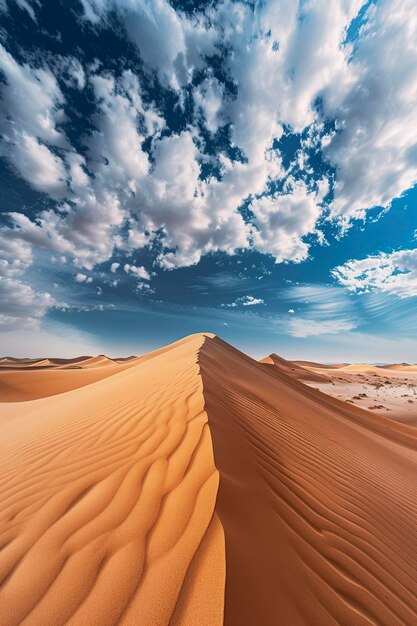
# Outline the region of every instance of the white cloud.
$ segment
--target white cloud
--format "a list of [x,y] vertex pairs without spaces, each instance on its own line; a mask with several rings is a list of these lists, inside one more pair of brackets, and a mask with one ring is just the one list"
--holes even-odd
[[264,300],[260,298],[256,298],[252,296],[245,296],[240,299],[240,301],[243,306],[251,306],[260,304],[264,304]]
[[92,277],[88,277],[87,275],[81,273],[77,273],[75,276],[75,281],[79,283],[85,283],[87,284],[92,282]]
[[[142,143],[146,137],[137,131],[139,116],[143,116],[151,133],[163,126],[163,121],[150,109],[146,118],[140,96],[140,88],[137,78],[128,70],[117,83],[112,75],[96,75],[91,78],[100,111],[98,118],[98,128],[91,138],[90,147],[93,158],[97,161],[96,168],[102,173],[106,172],[106,176],[110,176],[113,184],[120,180],[127,179],[127,183],[132,191],[136,191],[136,181],[147,175],[149,167],[148,156],[142,149]],[[109,165],[98,165],[107,161]]]
[[[16,4],[23,10],[24,10],[28,13],[32,20],[36,22],[36,17],[34,9],[31,5],[31,3],[27,0],[16,0]],[[33,4],[39,6],[39,2],[36,0],[32,0]]]
[[66,161],[69,167],[71,185],[74,190],[80,192],[86,188],[89,185],[90,181],[85,169],[86,165],[85,158],[81,156],[76,153],[69,153],[66,157]]
[[[207,76],[194,90],[194,106],[201,114],[209,131],[214,133],[220,123],[231,123],[232,140],[247,158],[244,162],[232,162],[226,154],[220,155],[221,179],[200,180],[203,145],[196,129],[191,127],[179,134],[160,137],[165,123],[152,103],[143,104],[139,79],[128,69],[116,79],[113,74],[92,72],[89,79],[97,100],[96,129],[87,139],[89,151],[87,160],[67,146],[68,140],[59,128],[65,100],[50,72],[19,65],[5,52],[9,74],[5,103],[14,101],[15,83],[35,93],[36,109],[20,112],[15,121],[47,151],[47,144],[69,148],[63,163],[50,151],[49,167],[44,173],[45,181],[24,173],[37,188],[57,194],[65,179],[64,164],[68,171],[70,208],[56,218],[51,212],[40,217],[36,227],[38,243],[74,256],[76,266],[89,268],[111,256],[115,245],[126,250],[142,247],[151,241],[155,232],[162,228],[165,233],[164,244],[173,251],[160,254],[160,265],[169,269],[197,263],[204,254],[218,249],[230,253],[253,244],[260,250],[274,255],[277,260],[301,260],[308,255],[308,246],[303,240],[304,235],[314,231],[315,221],[321,212],[319,195],[304,189],[287,190],[284,207],[278,197],[265,211],[266,200],[254,201],[257,231],[245,223],[237,209],[247,197],[263,195],[269,180],[283,175],[280,158],[271,149],[272,141],[282,133],[281,121],[300,126],[310,122],[312,114],[309,101],[295,121],[293,103],[287,104],[286,75],[298,74],[294,68],[303,62],[296,54],[298,21],[296,11],[280,3],[279,14],[269,5],[258,7],[255,21],[251,7],[229,2],[209,9],[206,16],[176,13],[168,2],[160,0],[151,6],[143,1],[114,3],[109,0],[83,2],[87,20],[105,24],[109,10],[117,10],[147,66],[157,69],[160,79],[180,93],[194,72],[205,65],[205,55],[213,54],[218,45],[224,45],[234,52],[225,56],[225,68],[237,86],[237,96],[230,97],[217,77]],[[335,31],[326,56],[326,64],[335,55],[342,62],[345,56],[339,49],[340,35],[352,12],[352,4],[329,17],[326,29]],[[70,75],[81,89],[85,82],[84,69],[71,57],[59,60],[63,68],[62,81]],[[306,101],[316,96],[325,76],[323,58],[320,54],[320,71],[316,70]],[[104,197],[119,208],[110,224],[100,204]],[[28,242],[35,228],[20,221],[20,233]],[[144,140],[151,137],[152,164],[142,146]],[[280,39],[280,47],[289,53],[276,54],[271,37]],[[126,220],[129,226],[127,239],[116,231]],[[29,121],[43,116],[48,131]],[[43,101],[39,95],[40,83],[46,87]],[[306,86],[304,77],[297,84]]]
[[148,271],[142,266],[136,266],[128,264],[125,264],[123,269],[127,273],[133,274],[134,275],[144,280],[149,280],[152,278],[151,277]]
[[31,286],[13,278],[4,278],[0,277],[0,300],[1,304],[0,321],[0,331],[7,331],[15,329],[34,329],[38,328],[40,320],[46,313],[49,309],[57,304],[52,296],[46,292],[37,292]]
[[66,171],[62,161],[59,157],[52,153],[51,150],[39,142],[35,137],[23,133],[20,135],[15,135],[15,142],[10,153],[9,159],[20,175],[36,189],[43,192],[47,192],[51,196],[63,196],[65,188]]
[[164,84],[178,90],[189,81],[193,69],[204,66],[204,56],[213,54],[215,50],[215,41],[218,36],[218,32],[208,24],[206,19],[198,17],[198,13],[191,17],[187,17],[176,11],[167,0],[155,0],[151,3],[141,0],[129,1],[131,0],[82,0],[86,18],[95,24],[104,23],[109,12],[117,10],[125,25],[126,30],[131,40],[137,47],[148,71],[156,70],[159,80]]
[[[312,168],[303,149],[319,140],[325,156],[336,171],[335,197],[330,214],[349,220],[375,204],[386,205],[416,181],[417,147],[412,129],[417,125],[417,55],[415,44],[417,29],[413,0],[381,0],[367,9],[367,21],[354,44],[344,45],[347,27],[362,5],[362,0],[335,0],[330,11],[327,0],[308,2],[265,1],[257,4],[237,2],[208,3],[204,13],[176,11],[167,0],[83,0],[84,18],[93,23],[95,31],[111,26],[110,13],[116,12],[143,61],[146,79],[157,79],[178,98],[178,113],[192,112],[184,130],[171,132],[156,102],[132,70],[104,71],[98,63],[83,66],[75,57],[30,57],[30,64],[18,62],[0,46],[0,68],[6,79],[1,85],[0,152],[31,186],[55,199],[54,209],[39,210],[34,220],[16,212],[11,214],[12,226],[0,232],[4,246],[22,246],[18,256],[1,260],[1,269],[10,276],[20,275],[30,264],[38,247],[67,257],[77,269],[92,272],[95,266],[111,259],[116,249],[121,255],[152,244],[157,232],[165,235],[158,263],[168,270],[197,263],[206,253],[220,250],[229,254],[251,247],[274,257],[277,262],[303,262],[309,255],[308,235],[316,235],[318,243],[326,243],[317,225],[324,216],[323,200],[330,188],[325,177],[315,186],[294,179],[273,147],[286,126],[297,132],[310,126],[311,133],[294,160],[304,172]],[[62,91],[66,88],[90,91],[96,109],[89,121],[93,129],[80,138],[84,145],[75,149],[62,127],[71,108]],[[229,150],[216,155],[207,154],[199,123],[213,135],[221,125],[229,125],[232,146],[242,159],[232,161]],[[253,215],[253,224],[246,223],[237,209],[246,201]],[[218,53],[223,71],[215,74],[206,61]],[[202,165],[215,164],[220,174],[202,179]],[[324,118],[335,120],[336,132],[324,136]],[[393,275],[383,288],[406,292]],[[283,191],[270,193],[270,183],[279,179]],[[37,4],[21,0],[29,11]]]
[[0,229],[0,277],[8,278],[15,277],[22,275],[25,271],[32,263],[33,258],[32,251],[32,247],[27,243],[19,240],[15,240],[1,236],[3,231],[7,229]]
[[257,305],[264,304],[264,300],[260,298],[256,298],[250,295],[246,295],[236,299],[235,301],[229,304],[223,304],[220,306],[225,307],[251,306]]
[[59,70],[60,76],[66,85],[80,90],[84,89],[86,82],[86,77],[84,69],[79,60],[74,57],[69,56],[65,57],[55,57],[57,61],[57,66]]
[[[207,19],[196,14],[191,17],[174,11],[166,0],[159,0],[151,6],[141,1],[114,3],[109,0],[93,0],[84,3],[87,18],[96,23],[105,22],[108,12],[116,8],[124,21],[129,35],[139,49],[145,64],[156,69],[160,79],[178,91],[190,80],[192,71],[204,65],[204,55],[214,51],[216,43],[230,48],[231,54],[224,57],[226,69],[237,87],[237,97],[226,96],[224,88],[217,78],[207,76],[194,90],[194,106],[201,114],[209,131],[214,133],[219,124],[231,122],[232,140],[243,152],[248,161],[234,164],[225,155],[221,156],[222,180],[211,179],[206,184],[199,179],[201,154],[195,130],[154,141],[154,165],[149,179],[140,181],[140,167],[132,166],[140,153],[140,138],[132,130],[113,134],[123,144],[113,160],[132,176],[128,183],[138,196],[132,204],[133,213],[140,207],[140,224],[133,223],[128,245],[146,244],[140,228],[151,233],[162,226],[166,233],[166,244],[176,251],[161,255],[160,262],[164,267],[171,268],[197,263],[203,254],[218,249],[229,252],[250,246],[250,230],[235,209],[250,195],[262,194],[270,177],[282,176],[280,160],[270,150],[273,140],[283,132],[280,121],[301,128],[315,119],[311,104],[323,88],[337,76],[340,83],[340,70],[346,62],[347,54],[340,46],[346,26],[360,6],[360,2],[345,2],[329,13],[323,1],[304,9],[306,19],[299,21],[296,6],[281,2],[259,6],[255,18],[250,7],[237,3],[227,2],[207,10]],[[305,218],[300,210],[292,231],[282,208],[283,225],[278,233],[269,233],[272,222],[280,224],[280,217],[265,221],[253,241],[260,250],[274,255],[277,260],[300,260],[308,255],[308,246],[301,238],[313,230],[321,209],[316,205],[323,199],[317,194],[310,194]],[[117,105],[114,81],[100,77],[94,81],[96,91],[111,95],[111,114],[114,118],[114,127],[118,129],[131,105],[119,92]],[[94,141],[112,136],[111,126],[101,126],[101,131]],[[112,162],[112,153],[102,147],[100,154]],[[309,45],[308,67],[304,67],[307,56],[302,52]],[[280,54],[275,51],[274,42],[280,40]],[[328,40],[325,48],[319,45],[324,36]],[[130,136],[133,142],[131,150],[126,143]]]
[[113,262],[110,267],[110,271],[113,273],[115,273],[120,266],[120,263],[114,262]]
[[302,237],[314,231],[317,220],[320,214],[320,210],[314,193],[309,192],[303,183],[294,181],[292,191],[286,195],[268,196],[253,200],[250,207],[255,217],[254,222],[257,228],[253,235],[255,247],[262,252],[273,254],[277,262],[288,260],[299,262],[308,257],[308,244],[303,241]]
[[221,113],[223,106],[223,90],[219,81],[215,78],[210,78],[205,80],[195,89],[194,96],[194,101],[197,111],[202,113],[207,128],[211,133],[215,133],[218,129],[221,122]]
[[347,216],[361,216],[364,209],[377,205],[388,206],[392,200],[417,181],[417,145],[414,133],[409,131],[417,125],[416,95],[417,91],[417,50],[415,44],[417,36],[417,21],[414,0],[382,0],[377,3],[371,3],[367,11],[368,21],[362,29],[349,69],[350,79],[344,88],[333,89],[330,84],[327,88],[324,99],[326,115],[335,116],[337,132],[325,148],[325,155],[336,168],[336,182],[333,214]]
[[352,291],[364,292],[374,290],[394,294],[402,298],[417,296],[417,249],[403,250],[390,253],[382,253],[360,260],[352,260],[333,269],[332,273],[338,282]]
[[64,98],[54,75],[46,69],[40,68],[34,69],[26,65],[19,65],[9,53],[0,44],[0,69],[5,75],[7,82],[0,85],[2,107],[5,114],[0,124],[0,129],[2,133],[9,141],[13,141],[15,130],[38,138],[53,145],[66,145],[65,135],[59,130],[58,125],[63,119],[63,110]]

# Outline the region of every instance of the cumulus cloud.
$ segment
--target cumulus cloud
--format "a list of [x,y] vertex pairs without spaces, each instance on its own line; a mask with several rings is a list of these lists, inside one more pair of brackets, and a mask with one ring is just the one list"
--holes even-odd
[[7,81],[0,85],[0,92],[3,111],[6,115],[1,122],[0,129],[4,137],[12,143],[15,131],[20,131],[49,143],[62,146],[66,143],[65,136],[58,126],[63,119],[64,113],[62,108],[65,100],[61,90],[55,77],[49,70],[42,68],[33,68],[28,65],[19,65],[12,56],[4,47],[0,44],[0,69]]
[[123,268],[125,272],[129,274],[129,273],[132,274],[137,277],[144,280],[148,280],[152,279],[148,271],[142,266],[136,266],[128,264],[125,264]]
[[15,329],[38,329],[40,320],[44,316],[48,309],[56,305],[54,298],[48,292],[37,292],[31,286],[13,278],[4,278],[0,277],[0,300],[1,304],[0,321],[0,331],[7,331]]
[[75,276],[75,281],[79,283],[84,283],[88,284],[92,282],[92,277],[88,277],[87,275],[81,273],[77,273]]
[[397,295],[402,298],[417,296],[417,248],[389,253],[382,253],[360,260],[352,260],[333,269],[332,273],[339,283],[351,291],[364,292],[373,290]]
[[350,76],[345,85],[333,89],[330,84],[326,90],[324,99],[325,113],[336,120],[336,132],[330,139],[324,151],[326,156],[336,168],[335,198],[332,209],[333,213],[347,217],[362,215],[367,208],[379,205],[386,207],[392,200],[416,182],[417,144],[414,133],[408,131],[417,125],[416,97],[417,87],[417,52],[415,44],[417,33],[417,21],[415,13],[415,5],[412,0],[383,0],[377,3],[370,3],[366,15],[366,23],[362,28],[349,66],[341,74]]
[[38,141],[35,137],[23,133],[20,135],[15,135],[16,142],[14,143],[9,159],[15,168],[25,180],[31,184],[34,189],[47,193],[53,197],[63,195],[65,188],[66,171],[63,164],[62,160],[52,152],[49,148]]
[[0,229],[0,277],[7,278],[16,277],[22,275],[25,271],[32,263],[33,258],[32,251],[32,247],[27,243],[23,241],[2,237],[2,229]]
[[287,260],[299,262],[307,258],[309,247],[302,237],[314,231],[317,220],[320,214],[320,208],[317,202],[316,194],[308,191],[305,185],[294,181],[293,189],[286,195],[265,196],[252,201],[250,207],[254,215],[254,223],[256,227],[253,236],[253,240],[257,249],[263,252],[272,253],[278,263]]
[[[153,131],[163,126],[163,122],[156,113],[152,115],[152,108],[145,114],[141,101],[138,80],[131,72],[126,71],[118,83],[111,74],[103,75],[94,75],[90,80],[94,89],[100,112],[97,116],[98,127],[90,142],[90,150],[100,172],[106,171],[106,176],[110,176],[113,183],[126,179],[130,188],[135,191],[135,182],[147,175],[149,167],[148,156],[142,149],[142,143],[146,137],[138,132],[139,117],[143,116],[147,131]],[[98,164],[105,162],[104,168]]]
[[264,304],[264,300],[261,298],[257,298],[250,295],[246,295],[236,299],[234,302],[227,304],[223,304],[220,306],[225,307],[251,306],[257,305]]
[[211,133],[215,133],[218,129],[221,122],[221,113],[223,106],[223,100],[224,96],[222,86],[216,78],[209,78],[204,81],[195,89],[194,96],[194,101],[197,113],[202,115],[206,127]]

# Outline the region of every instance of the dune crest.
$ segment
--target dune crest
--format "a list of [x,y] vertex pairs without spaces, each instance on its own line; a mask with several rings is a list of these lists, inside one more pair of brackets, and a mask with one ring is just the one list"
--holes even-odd
[[129,366],[103,379],[60,394],[24,402],[0,404],[0,586],[1,624],[16,625],[72,624],[119,624],[208,626],[301,625],[385,626],[417,623],[417,505],[415,495],[417,468],[417,431],[321,393],[286,374],[277,356],[279,366],[256,362],[211,334],[198,334],[129,362]]

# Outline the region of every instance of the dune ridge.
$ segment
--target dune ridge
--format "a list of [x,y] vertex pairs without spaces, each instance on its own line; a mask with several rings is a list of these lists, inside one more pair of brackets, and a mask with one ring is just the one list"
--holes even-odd
[[275,365],[256,362],[210,333],[195,335],[128,362],[129,366],[85,368],[84,372],[112,370],[111,375],[74,389],[33,400],[0,403],[0,624],[9,626],[56,624],[119,624],[208,626],[299,625],[388,626],[417,624],[417,503],[416,498],[417,430],[337,400],[303,384]]

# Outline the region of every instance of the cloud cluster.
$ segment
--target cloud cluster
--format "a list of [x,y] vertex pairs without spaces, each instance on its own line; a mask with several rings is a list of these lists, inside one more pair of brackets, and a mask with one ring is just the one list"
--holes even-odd
[[1,303],[0,322],[0,331],[6,331],[14,329],[28,329],[33,330],[38,328],[40,320],[45,314],[48,309],[57,304],[51,295],[45,292],[37,292],[29,285],[25,284],[18,280],[0,277],[0,299]]
[[336,168],[335,198],[332,208],[334,214],[349,218],[363,215],[368,207],[379,206],[387,207],[393,199],[412,186],[417,180],[417,141],[414,133],[408,131],[417,125],[416,95],[417,91],[417,50],[415,44],[417,33],[417,19],[413,0],[382,0],[376,3],[371,3],[366,12],[366,22],[362,28],[350,62],[342,75],[346,77],[345,84],[337,85],[334,90],[329,86],[323,98],[325,114],[336,120],[336,131],[324,149],[324,154]]
[[[336,174],[330,216],[342,219],[345,225],[375,205],[385,206],[416,181],[417,145],[410,130],[416,125],[417,63],[415,43],[417,27],[412,0],[383,0],[368,5],[357,37],[349,41],[348,28],[363,4],[362,0],[337,0],[330,11],[327,1],[276,0],[253,4],[225,0],[189,14],[176,9],[166,0],[83,0],[79,28],[99,37],[102,29],[114,27],[114,16],[143,67],[140,75],[132,62],[111,70],[100,62],[82,63],[71,56],[32,56],[20,63],[0,45],[0,154],[25,182],[48,199],[49,208],[40,208],[35,217],[16,211],[9,214],[9,224],[0,231],[1,244],[6,251],[0,263],[4,276],[21,281],[39,249],[67,256],[79,278],[113,257],[129,260],[136,250],[155,247],[155,264],[169,270],[198,263],[202,256],[217,250],[231,254],[249,247],[273,256],[277,262],[301,262],[307,258],[312,234],[321,240],[319,224],[327,215],[326,195],[334,181],[325,177],[308,181],[312,168],[306,149],[320,151]],[[277,142],[289,128],[292,133],[312,129],[297,158],[297,167],[307,175],[297,180],[293,164],[285,168]],[[67,128],[72,111],[67,90],[74,90],[89,101],[89,124],[75,145]],[[126,273],[149,282],[150,268],[121,261]],[[19,4],[36,21],[39,2]],[[346,266],[347,279],[338,267],[338,278],[347,284],[356,268]],[[165,108],[168,99],[176,102],[173,111]],[[174,114],[184,122],[172,122]],[[113,260],[111,272],[118,270]]]
[[417,296],[417,248],[389,253],[382,253],[360,260],[352,260],[333,269],[332,273],[338,282],[351,291],[366,292],[373,290],[396,295],[402,298]]

